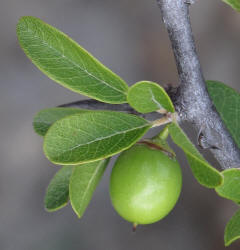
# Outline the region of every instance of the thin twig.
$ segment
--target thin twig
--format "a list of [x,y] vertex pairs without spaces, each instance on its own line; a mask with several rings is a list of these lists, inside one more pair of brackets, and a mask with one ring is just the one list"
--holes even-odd
[[107,110],[122,111],[133,114],[140,115],[140,113],[139,113],[132,108],[126,103],[122,104],[112,104],[104,103],[96,100],[90,99],[86,99],[88,100],[82,100],[74,102],[61,105],[58,107],[67,107],[87,109],[98,110]]
[[149,120],[154,120],[158,118],[159,118],[159,114],[157,112],[153,112],[148,114],[143,114],[138,112],[131,107],[126,103],[120,104],[112,104],[104,103],[96,100],[90,99],[86,99],[88,100],[82,100],[74,102],[61,105],[59,107],[79,108],[83,109],[98,110],[103,110],[120,111],[140,116]]

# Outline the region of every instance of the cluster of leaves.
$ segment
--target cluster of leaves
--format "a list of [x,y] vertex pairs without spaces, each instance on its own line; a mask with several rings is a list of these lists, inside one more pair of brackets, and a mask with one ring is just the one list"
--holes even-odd
[[[49,184],[45,198],[45,206],[48,211],[55,211],[66,205],[69,199],[74,210],[79,218],[83,215],[111,157],[127,149],[136,143],[150,128],[154,126],[156,121],[147,121],[141,117],[121,112],[88,110],[72,108],[51,108],[40,111],[35,117],[33,125],[36,133],[44,137],[44,153],[51,162],[62,166]],[[113,104],[127,103],[137,111],[141,113],[147,113],[161,110],[171,114],[175,112],[173,104],[164,89],[155,83],[147,81],[138,82],[130,87],[118,76],[108,69],[75,42],[61,32],[40,20],[34,17],[21,17],[17,27],[17,32],[20,44],[26,54],[41,71],[56,82],[73,91],[100,101]],[[174,143],[182,149],[186,156],[194,176],[199,183],[208,188],[215,188],[218,194],[237,203],[240,203],[240,194],[239,189],[240,171],[237,169],[225,171],[221,173],[214,168],[205,160],[174,119],[166,127]],[[240,95],[225,85],[217,82],[209,81],[207,84],[209,92],[212,97],[217,109],[236,142],[240,146],[239,135],[239,114],[235,113],[240,102]],[[230,244],[236,238],[240,237],[240,231],[234,229],[240,222],[239,211],[226,226],[225,241],[226,245]],[[224,99],[229,105],[222,105]],[[229,123],[229,115],[232,119]]]

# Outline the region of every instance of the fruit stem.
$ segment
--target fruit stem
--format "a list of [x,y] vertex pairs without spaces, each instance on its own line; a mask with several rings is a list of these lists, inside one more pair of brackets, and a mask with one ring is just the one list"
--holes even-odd
[[137,223],[133,223],[132,231],[135,232],[136,232],[136,231],[138,224]]
[[169,146],[167,142],[167,140],[169,133],[169,128],[168,130],[169,125],[166,125],[157,135],[147,142],[150,144],[151,143],[160,148],[161,148],[161,152],[162,151],[168,155],[169,157],[174,158],[175,158],[175,154],[174,152]]
[[168,137],[169,133],[168,126],[165,126],[161,132],[154,138],[157,139],[158,138],[163,141],[167,141],[166,140]]

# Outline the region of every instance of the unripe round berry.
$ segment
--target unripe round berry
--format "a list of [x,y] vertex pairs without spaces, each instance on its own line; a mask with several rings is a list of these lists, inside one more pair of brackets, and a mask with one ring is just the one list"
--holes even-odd
[[167,215],[174,207],[179,197],[181,191],[182,181],[181,169],[177,161],[171,158],[161,151],[148,146],[144,144],[137,144],[128,150],[123,152],[118,158],[112,170],[110,181],[110,195],[112,203],[117,212],[126,220],[135,224],[150,224],[158,221]]

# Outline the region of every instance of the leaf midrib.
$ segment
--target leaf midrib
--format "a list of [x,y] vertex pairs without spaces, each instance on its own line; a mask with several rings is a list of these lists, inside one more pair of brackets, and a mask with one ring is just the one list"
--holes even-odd
[[[110,85],[106,82],[104,80],[100,79],[97,77],[93,75],[88,71],[87,70],[82,68],[81,66],[77,64],[72,60],[65,56],[64,53],[56,49],[50,45],[48,44],[46,40],[42,39],[38,36],[36,36],[32,30],[28,28],[26,29],[26,33],[30,33],[34,35],[31,37],[38,38],[43,44],[45,43],[48,48],[49,48],[56,52],[55,53],[64,58],[69,62],[73,64],[74,66],[87,73],[90,77],[94,78],[100,82],[101,82],[107,86],[117,91],[117,92],[124,93],[122,94],[126,95],[126,92],[120,90],[111,85]],[[71,42],[73,42],[72,39]],[[94,60],[96,60],[95,58]],[[99,63],[98,61],[97,63]]]
[[156,104],[159,109],[163,108],[161,104],[157,101],[153,92],[151,88],[149,88],[150,96],[151,94],[151,100],[154,101],[152,102]]
[[[101,161],[96,168],[96,169],[93,174],[89,181],[88,180],[88,184],[87,187],[86,187],[81,199],[80,198],[80,203],[79,210],[81,210],[83,205],[83,201],[84,201],[88,191],[94,179],[98,172],[98,171],[101,167],[103,162]],[[79,217],[82,215],[78,213],[76,213],[80,216]]]
[[67,150],[64,150],[60,152],[64,153],[68,151],[73,151],[73,150],[78,148],[82,146],[89,145],[95,142],[101,141],[117,135],[120,134],[125,134],[131,131],[143,128],[151,125],[148,124],[145,124],[145,125],[137,127],[123,131],[112,134],[104,137],[100,137],[96,139],[83,144],[79,144]]

